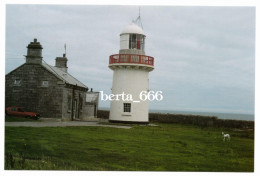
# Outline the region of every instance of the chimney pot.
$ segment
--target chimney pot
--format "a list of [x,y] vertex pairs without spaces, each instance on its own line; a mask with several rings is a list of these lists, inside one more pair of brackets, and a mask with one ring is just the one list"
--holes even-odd
[[41,42],[37,42],[37,38],[34,38],[33,42],[30,42],[27,47],[28,48],[27,51],[26,59],[26,63],[37,64],[42,64],[42,49],[43,49],[40,43]]
[[67,66],[67,61],[66,54],[63,54],[63,57],[56,57],[56,61],[55,66],[62,70],[62,71],[67,72],[68,67]]

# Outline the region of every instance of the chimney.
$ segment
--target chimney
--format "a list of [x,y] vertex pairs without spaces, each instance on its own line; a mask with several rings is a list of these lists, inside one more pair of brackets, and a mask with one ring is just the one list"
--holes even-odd
[[29,45],[28,43],[27,49],[28,48],[27,50],[26,63],[33,64],[42,64],[42,49],[43,49],[39,41],[38,43],[36,37],[32,43],[31,41]]
[[62,71],[67,72],[68,69],[67,64],[67,60],[68,62],[66,55],[67,54],[63,54],[63,57],[56,57],[56,62],[55,66],[62,70]]

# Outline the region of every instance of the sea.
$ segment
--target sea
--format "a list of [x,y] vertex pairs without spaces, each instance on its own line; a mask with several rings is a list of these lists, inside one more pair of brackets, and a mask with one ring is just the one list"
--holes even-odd
[[[150,113],[162,113],[167,114],[167,113],[171,114],[175,114],[192,115],[210,116],[215,116],[219,118],[220,119],[224,119],[241,120],[254,121],[254,114],[230,113],[212,112],[202,112],[188,111],[184,111],[162,110],[149,110]],[[103,108],[98,108],[101,110],[109,110],[109,108],[105,107]]]
[[164,113],[175,114],[192,115],[210,116],[215,116],[219,118],[220,119],[224,119],[241,120],[254,121],[254,114],[248,114],[230,113],[212,112],[203,112],[185,111],[179,111],[161,110],[149,110],[150,113]]

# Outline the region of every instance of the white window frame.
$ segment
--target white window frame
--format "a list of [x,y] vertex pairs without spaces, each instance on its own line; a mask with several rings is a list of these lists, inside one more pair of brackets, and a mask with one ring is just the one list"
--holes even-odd
[[15,85],[21,85],[21,79],[15,79],[14,84]]
[[42,80],[42,86],[44,87],[48,87],[49,85],[49,81],[44,80],[43,82]]
[[123,103],[123,112],[126,113],[131,113],[131,103]]

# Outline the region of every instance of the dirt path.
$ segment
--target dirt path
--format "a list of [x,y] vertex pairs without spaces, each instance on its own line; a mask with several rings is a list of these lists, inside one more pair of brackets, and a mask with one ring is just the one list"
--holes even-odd
[[90,122],[74,121],[70,121],[68,122],[5,122],[5,126],[20,127],[58,127],[75,126],[94,126],[109,127],[118,128],[129,129],[132,127],[128,126],[110,125],[98,124],[98,122]]

